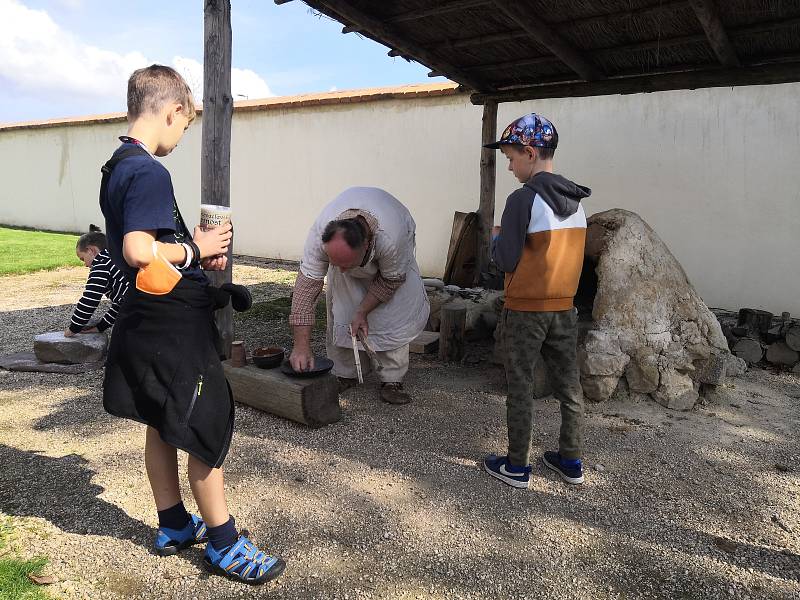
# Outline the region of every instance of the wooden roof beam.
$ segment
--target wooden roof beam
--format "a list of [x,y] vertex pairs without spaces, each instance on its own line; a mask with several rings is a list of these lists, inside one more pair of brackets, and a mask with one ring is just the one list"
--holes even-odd
[[[469,9],[483,6],[489,4],[492,0],[456,0],[446,4],[433,7],[428,9],[411,11],[394,16],[384,20],[385,23],[392,24],[422,19],[429,17],[456,11]],[[350,25],[343,28],[342,33],[350,33],[360,31],[357,25]]]
[[447,73],[447,76],[476,90],[486,90],[492,88],[481,81],[446,61],[433,52],[421,48],[410,42],[395,30],[377,19],[364,13],[346,0],[306,0],[310,6],[324,7],[340,16],[344,20],[358,26],[360,31],[375,37],[379,41],[425,65],[432,69]]
[[[644,7],[638,9],[621,11],[566,21],[560,21],[551,23],[559,32],[578,26],[593,24],[602,24],[628,17],[642,17],[655,15],[668,10],[672,11],[690,7],[691,0],[674,0],[670,2],[661,2],[657,5]],[[459,39],[443,40],[442,47],[449,49],[453,49],[492,44],[516,39],[532,37],[529,33],[522,29],[517,29],[499,33],[482,35]]]
[[[604,58],[611,58],[621,53],[672,47],[707,42],[707,36],[703,33],[664,38],[615,46],[595,48],[590,51],[592,55]],[[727,32],[730,37],[735,39],[754,34],[769,32],[800,26],[800,16],[795,18],[764,22],[731,29]],[[492,63],[485,63],[464,67],[464,71],[473,72],[486,70],[512,68],[519,66],[532,66],[542,64],[554,64],[561,61],[555,57],[550,55]]]
[[562,21],[558,21],[551,23],[558,29],[569,27],[599,24],[604,24],[621,19],[634,17],[639,18],[657,15],[663,12],[680,10],[685,8],[689,8],[692,0],[679,0],[667,1],[659,0],[657,4],[633,9],[628,9],[610,13]]
[[691,5],[704,30],[709,43],[721,64],[727,67],[732,67],[739,66],[740,62],[717,11],[716,7],[711,0],[691,0]]
[[608,78],[603,81],[555,83],[529,86],[491,93],[475,93],[471,95],[471,103],[480,105],[488,101],[506,102],[548,98],[575,97],[640,93],[673,90],[754,85],[776,84],[800,81],[800,59],[791,62],[775,64],[762,64],[750,66],[710,68],[658,74]]
[[493,0],[494,4],[500,12],[530,34],[539,43],[545,47],[586,81],[591,81],[605,78],[605,74],[595,65],[588,60],[575,48],[558,34],[555,29],[542,22],[541,18],[533,18],[527,5],[514,0]]

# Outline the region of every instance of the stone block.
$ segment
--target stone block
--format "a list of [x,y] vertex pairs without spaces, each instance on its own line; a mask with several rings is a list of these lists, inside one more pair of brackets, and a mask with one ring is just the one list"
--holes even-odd
[[725,354],[721,353],[717,353],[704,360],[694,362],[695,370],[692,376],[693,380],[704,384],[719,385],[724,380],[726,373],[726,365]]
[[45,363],[76,364],[93,363],[103,360],[108,347],[108,339],[105,333],[84,333],[71,337],[65,337],[63,331],[56,331],[37,335],[34,340],[34,352],[38,360]]
[[683,374],[671,369],[661,372],[659,388],[650,395],[660,404],[670,409],[677,410],[690,410],[695,404],[699,397],[699,395],[693,381],[688,375]]
[[785,342],[777,342],[768,346],[766,353],[767,362],[768,361],[773,364],[785,366],[791,366],[800,361],[800,353],[792,349]]
[[588,400],[598,402],[608,400],[614,393],[621,379],[617,376],[602,376],[582,375],[581,379],[584,395]]
[[580,349],[578,357],[581,373],[586,375],[601,376],[615,376],[618,378],[624,371],[626,366],[630,360],[629,356],[621,353],[617,355],[591,353]]
[[33,352],[20,352],[9,355],[0,358],[0,369],[5,369],[10,371],[29,372],[62,373],[60,374],[78,374],[100,369],[104,368],[104,360],[95,362],[75,364],[65,364],[46,362],[40,361]]

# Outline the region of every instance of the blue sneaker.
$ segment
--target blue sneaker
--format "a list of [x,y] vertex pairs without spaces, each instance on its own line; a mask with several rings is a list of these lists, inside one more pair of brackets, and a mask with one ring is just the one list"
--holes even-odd
[[180,551],[192,545],[206,542],[208,538],[206,525],[201,518],[195,515],[190,515],[191,519],[184,528],[179,530],[162,527],[158,529],[154,545],[155,553],[161,556],[168,556],[177,554]]
[[531,469],[530,465],[524,467],[512,465],[508,460],[507,456],[498,457],[496,454],[490,454],[483,461],[485,471],[490,475],[511,486],[517,488],[528,488]]
[[584,483],[584,479],[581,460],[577,459],[571,460],[562,458],[558,452],[549,451],[544,453],[542,460],[545,466],[557,473],[565,482],[576,485]]
[[205,567],[215,573],[237,581],[253,585],[263,584],[279,576],[284,570],[286,565],[282,559],[268,555],[260,550],[249,538],[241,534],[236,543],[221,552],[217,552],[209,542],[207,546],[204,561]]

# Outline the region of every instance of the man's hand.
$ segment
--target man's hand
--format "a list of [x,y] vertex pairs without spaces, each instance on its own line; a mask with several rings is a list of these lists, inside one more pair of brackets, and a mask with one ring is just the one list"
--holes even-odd
[[227,255],[222,254],[224,255],[205,258],[201,261],[201,266],[203,270],[210,271],[221,271],[225,269],[227,264]]
[[76,334],[69,329],[68,329],[64,331],[64,336],[67,337],[74,337]]
[[314,366],[314,357],[309,346],[295,346],[290,354],[289,361],[293,369],[298,372],[302,372],[312,369]]
[[[201,258],[215,257],[226,254],[232,235],[232,226],[230,222],[226,224],[212,229],[204,230],[198,226],[194,229],[193,239],[200,250]],[[214,271],[220,269],[210,269]]]
[[99,329],[95,326],[91,327],[87,327],[83,329],[82,329],[81,333],[99,333]]
[[369,327],[366,313],[360,310],[358,310],[355,314],[350,326],[351,335],[358,336],[360,331],[365,338],[369,335],[368,334]]

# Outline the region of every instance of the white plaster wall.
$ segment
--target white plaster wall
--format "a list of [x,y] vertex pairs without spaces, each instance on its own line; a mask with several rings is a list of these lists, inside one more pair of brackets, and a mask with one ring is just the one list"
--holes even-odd
[[[731,308],[747,306],[800,314],[800,168],[800,116],[796,108],[800,84],[538,101],[500,105],[498,130],[517,116],[535,109],[557,124],[561,140],[556,162],[557,170],[594,190],[585,205],[589,214],[617,206],[640,213],[669,245],[708,304]],[[235,113],[232,132],[231,193],[238,253],[298,260],[309,225],[324,204],[349,185],[375,185],[389,190],[408,206],[417,222],[418,259],[424,274],[442,273],[454,211],[477,208],[481,110],[462,96],[394,100]],[[0,131],[0,223],[79,232],[102,220],[97,203],[100,165],[107,159],[126,123],[111,123]],[[200,121],[190,128],[177,150],[164,161],[172,173],[178,199],[187,222],[196,224],[200,194]],[[506,197],[517,184],[498,155],[497,222]]]

